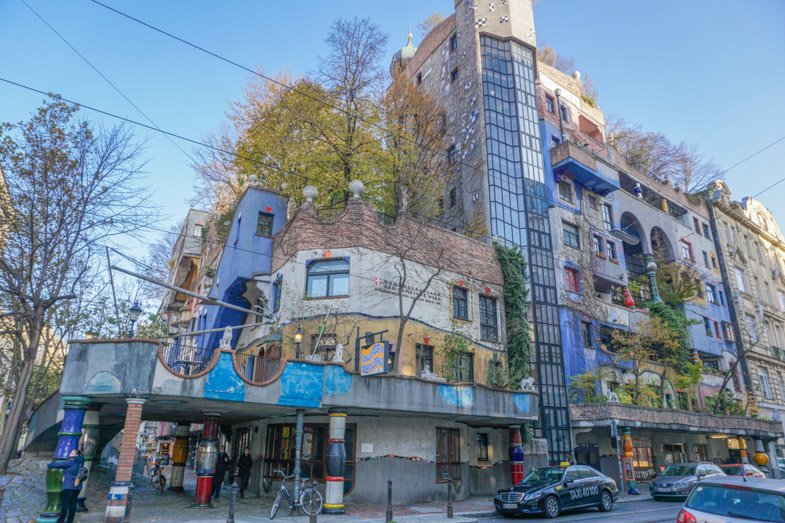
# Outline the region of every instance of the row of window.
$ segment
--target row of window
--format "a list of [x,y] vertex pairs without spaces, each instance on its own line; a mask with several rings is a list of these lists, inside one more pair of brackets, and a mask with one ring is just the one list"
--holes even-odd
[[[770,400],[775,400],[775,392],[771,384],[769,370],[768,368],[758,366],[758,370],[759,388],[765,399]],[[785,381],[783,381],[783,376],[781,371],[776,371],[776,375],[779,387],[780,399],[785,401]]]
[[693,217],[694,230],[699,236],[703,236],[711,241],[712,237],[710,230],[709,224],[705,222],[701,222],[697,217]]
[[[612,260],[618,260],[618,255],[616,243],[595,234],[592,239],[594,253],[599,256],[608,258]],[[578,226],[567,222],[562,222],[562,233],[564,245],[578,249],[581,249],[580,234],[580,230]]]
[[[485,341],[498,342],[497,299],[486,295],[478,294],[479,301],[480,339]],[[453,318],[466,321],[470,321],[469,293],[468,289],[460,286],[454,286],[452,290]]]
[[[460,382],[474,382],[474,354],[469,352],[464,352],[457,357],[452,370],[453,374],[454,380]],[[416,362],[416,373],[418,377],[426,368],[433,372],[435,370],[433,358],[434,358],[434,346],[423,344],[416,344],[415,348]]]
[[729,322],[719,322],[703,316],[703,321],[706,334],[708,337],[712,337],[729,342],[734,342],[735,338],[732,326]]
[[[560,180],[557,185],[558,194],[560,199],[572,205],[576,204],[578,200],[573,187],[573,183],[567,180]],[[602,216],[604,228],[608,231],[613,230],[613,208],[611,204],[607,203],[602,203]],[[590,194],[587,199],[590,209],[597,209],[598,205],[597,198]]]

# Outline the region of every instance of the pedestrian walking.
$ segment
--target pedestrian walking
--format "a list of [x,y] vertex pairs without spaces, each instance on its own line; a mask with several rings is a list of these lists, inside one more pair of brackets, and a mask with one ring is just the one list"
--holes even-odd
[[249,483],[250,475],[253,464],[253,460],[250,455],[249,449],[247,447],[243,449],[242,455],[239,458],[237,464],[237,473],[240,478],[240,497],[244,498],[244,493]]
[[221,446],[219,449],[218,459],[214,476],[213,485],[213,497],[217,502],[220,498],[221,486],[224,481],[226,473],[230,465],[230,459],[228,455],[225,451],[225,447]]
[[69,454],[68,460],[49,463],[50,468],[64,469],[64,473],[60,496],[61,504],[61,510],[57,523],[73,523],[76,513],[76,507],[78,495],[80,491],[81,475],[84,462],[81,452],[77,449],[73,449]]

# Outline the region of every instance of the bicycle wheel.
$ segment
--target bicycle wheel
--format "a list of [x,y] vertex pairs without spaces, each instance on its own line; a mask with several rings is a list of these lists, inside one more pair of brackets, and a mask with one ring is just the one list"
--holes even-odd
[[159,486],[159,490],[162,495],[163,493],[167,482],[166,477],[162,474],[160,474]]
[[275,517],[279,509],[282,498],[281,492],[279,491],[275,499],[271,508],[270,517],[272,521]]
[[159,475],[157,474],[153,474],[150,479],[152,485],[154,489],[158,490],[159,488]]
[[300,498],[300,506],[305,514],[309,516],[313,515],[317,515],[321,513],[323,504],[322,497],[319,491],[313,488],[309,488],[302,491]]

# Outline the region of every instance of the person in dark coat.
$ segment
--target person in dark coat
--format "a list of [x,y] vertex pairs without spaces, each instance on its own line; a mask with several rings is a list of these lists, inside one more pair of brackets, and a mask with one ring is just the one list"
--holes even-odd
[[237,462],[237,473],[240,478],[240,497],[244,498],[244,492],[248,486],[250,477],[251,469],[253,465],[253,460],[250,455],[249,449],[246,447]]
[[225,447],[221,446],[219,450],[218,459],[213,481],[213,496],[216,501],[220,499],[220,493],[222,484],[225,480],[225,476],[230,464],[230,459],[228,455],[225,451]]
[[76,513],[77,498],[81,488],[77,483],[77,478],[81,469],[84,464],[84,460],[79,449],[73,449],[69,454],[68,460],[53,462],[49,464],[49,468],[64,469],[63,480],[60,497],[61,501],[61,511],[57,523],[73,523]]

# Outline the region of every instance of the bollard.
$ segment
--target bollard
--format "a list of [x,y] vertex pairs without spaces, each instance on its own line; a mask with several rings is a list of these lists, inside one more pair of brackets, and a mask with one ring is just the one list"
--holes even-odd
[[388,479],[387,498],[387,502],[386,517],[385,522],[388,523],[392,522],[393,518],[392,495],[392,480]]
[[317,523],[317,515],[314,510],[313,503],[314,498],[314,494],[317,490],[317,481],[313,479],[312,486],[314,493],[310,496],[309,509],[310,514],[309,523]]
[[237,494],[239,488],[235,480],[230,488],[229,510],[229,514],[227,518],[227,523],[235,523],[235,510]]
[[453,481],[452,478],[448,478],[447,485],[448,492],[447,493],[447,517],[451,520],[453,517],[453,507],[452,496],[451,494]]

